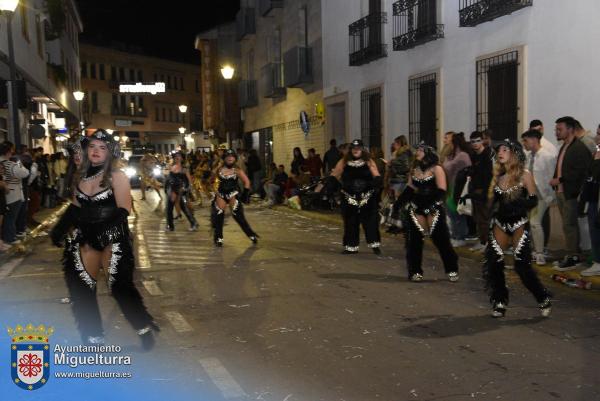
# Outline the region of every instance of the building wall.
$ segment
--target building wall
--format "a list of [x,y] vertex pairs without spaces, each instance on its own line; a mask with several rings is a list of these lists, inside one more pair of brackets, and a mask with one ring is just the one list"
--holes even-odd
[[408,81],[411,76],[428,71],[440,71],[441,109],[438,125],[438,139],[442,132],[451,130],[469,132],[476,128],[476,75],[475,64],[478,57],[521,46],[525,54],[522,64],[524,76],[523,89],[524,103],[520,113],[519,129],[524,129],[530,120],[536,118],[545,122],[547,138],[556,142],[553,133],[553,120],[564,115],[574,115],[584,126],[593,130],[600,120],[593,100],[600,96],[600,77],[595,71],[600,60],[600,55],[590,50],[590,43],[596,43],[600,37],[600,27],[595,21],[600,12],[600,2],[593,0],[566,2],[559,0],[534,0],[532,6],[471,28],[459,28],[459,0],[438,0],[438,14],[444,27],[445,37],[405,51],[392,51],[393,21],[391,0],[383,0],[383,11],[387,12],[388,22],[384,26],[384,41],[388,46],[388,56],[362,66],[350,67],[348,62],[349,48],[348,25],[367,14],[364,2],[341,0],[323,1],[323,25],[324,85],[326,98],[348,93],[348,134],[351,138],[360,137],[360,93],[362,89],[380,84],[383,88],[383,133],[384,149],[388,149],[392,139],[399,134],[408,134]]
[[[26,81],[28,101],[41,103],[36,114],[29,109],[21,109],[20,121],[21,143],[37,146],[43,145],[48,152],[54,151],[54,134],[51,130],[53,117],[48,114],[59,110],[66,111],[68,122],[76,124],[77,103],[71,93],[80,87],[79,66],[79,34],[82,28],[81,21],[76,7],[72,0],[65,1],[65,25],[63,30],[55,40],[46,36],[44,26],[51,18],[45,13],[45,0],[21,0],[13,15],[12,22],[13,43],[17,77]],[[0,79],[9,79],[7,26],[5,16],[0,16]],[[46,119],[47,139],[32,141],[28,134],[28,121],[32,117]],[[56,79],[50,64],[64,70],[66,80],[63,84]],[[0,109],[0,118],[4,119],[8,118],[8,109]]]
[[[186,134],[193,132],[203,139],[195,138],[203,147],[205,142],[202,132],[202,121],[194,119],[196,115],[202,115],[202,102],[200,86],[200,66],[165,60],[87,44],[81,44],[82,69],[86,70],[82,79],[82,85],[86,94],[84,109],[85,119],[88,124],[88,129],[106,128],[111,129],[124,135],[125,132],[139,132],[139,143],[150,143],[158,145],[159,149],[170,149],[184,143],[183,135],[178,131],[181,126],[186,128]],[[147,94],[119,93],[119,84],[141,82],[149,83],[160,82],[170,83],[165,93]],[[113,110],[113,95],[117,96],[118,103],[122,102],[121,96],[125,96],[126,111]],[[136,97],[136,108],[132,115],[129,105],[132,95]],[[189,106],[187,111],[183,116],[178,107],[181,103]],[[93,93],[97,93],[98,105],[97,110],[93,110]],[[117,125],[117,120],[130,121],[132,126]],[[143,106],[140,111],[138,96],[142,98]],[[116,70],[116,79],[112,79],[112,67]],[[104,66],[104,80],[100,74],[101,66]],[[96,78],[92,78],[92,66],[94,66]],[[120,74],[120,68],[124,73],[124,80]],[[140,71],[142,80],[138,80]]]
[[[301,0],[292,2],[284,2],[284,7],[272,10],[269,16],[261,17],[256,7],[256,34],[247,36],[241,43],[241,54],[242,60],[241,79],[250,79],[248,60],[249,53],[254,51],[253,79],[257,80],[258,90],[258,106],[244,109],[244,130],[247,134],[266,128],[273,127],[273,158],[275,163],[285,165],[287,171],[290,167],[293,147],[299,146],[305,155],[310,147],[314,147],[322,156],[326,148],[325,144],[328,142],[322,124],[313,124],[309,134],[305,135],[295,122],[299,120],[300,111],[305,111],[310,117],[316,114],[315,105],[323,102],[323,78],[322,69],[323,65],[321,27],[321,0]],[[281,29],[281,50],[282,55],[291,48],[302,45],[304,28],[300,26],[299,12],[304,6],[307,10],[308,44],[312,48],[313,62],[313,83],[302,88],[287,88],[287,93],[285,97],[272,99],[266,98],[261,90],[261,69],[270,62],[268,52],[268,40],[277,27]],[[294,128],[287,128],[290,124]]]

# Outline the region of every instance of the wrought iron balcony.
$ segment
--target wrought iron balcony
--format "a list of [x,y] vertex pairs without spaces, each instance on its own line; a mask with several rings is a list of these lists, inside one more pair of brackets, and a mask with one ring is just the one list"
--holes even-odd
[[286,87],[300,87],[312,84],[314,80],[313,75],[313,71],[312,48],[308,47],[294,47],[286,52],[284,55],[284,61],[285,73],[284,75]]
[[363,18],[349,25],[350,49],[349,62],[350,66],[359,66],[387,56],[387,45],[383,43],[383,24],[387,22],[387,13],[382,12],[370,14]]
[[269,15],[269,14],[273,9],[278,8],[283,8],[283,0],[259,0],[259,4],[258,6],[260,15],[265,16]]
[[283,77],[284,73],[282,61],[275,63],[271,63],[264,66],[261,70],[261,91],[266,98],[275,98],[284,97],[287,93]]
[[393,4],[394,26],[393,49],[396,51],[406,50],[436,39],[444,37],[444,24],[437,24],[437,13],[436,0],[400,0]]
[[471,27],[494,19],[502,16],[507,15],[526,7],[532,6],[533,0],[461,0],[459,12],[460,22],[460,27]]
[[255,80],[242,80],[239,84],[239,96],[240,108],[247,108],[254,107],[258,105],[257,89],[257,85]]
[[236,36],[238,41],[242,40],[242,39],[248,35],[257,33],[256,32],[255,9],[253,8],[241,7],[236,16]]

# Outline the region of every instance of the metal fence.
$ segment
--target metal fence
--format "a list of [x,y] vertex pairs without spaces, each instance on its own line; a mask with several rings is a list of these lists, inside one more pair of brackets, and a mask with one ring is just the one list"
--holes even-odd
[[387,15],[384,11],[370,14],[349,25],[349,50],[350,48],[349,62],[350,66],[357,66],[362,65],[383,57],[387,57],[387,46],[383,41],[383,24],[387,22]]
[[437,24],[437,0],[399,0],[393,4],[393,49],[397,51],[409,49],[424,43],[444,37],[444,28],[443,24]]

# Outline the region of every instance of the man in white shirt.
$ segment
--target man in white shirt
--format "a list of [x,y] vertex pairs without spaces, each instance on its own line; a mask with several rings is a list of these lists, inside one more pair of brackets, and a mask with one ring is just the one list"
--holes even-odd
[[541,147],[545,148],[545,150],[556,156],[558,155],[558,148],[551,142],[544,137],[544,127],[542,121],[535,119],[530,122],[529,130],[536,130],[541,133],[541,137],[540,141]]
[[556,164],[557,157],[544,147],[541,143],[542,135],[540,131],[532,129],[521,135],[525,149],[529,151],[525,166],[533,174],[536,185],[536,194],[538,198],[538,203],[536,207],[532,209],[529,216],[535,252],[535,260],[537,265],[546,265],[544,253],[544,231],[542,225],[543,218],[550,204],[553,202],[555,194],[553,189],[549,183],[553,176]]
[[7,186],[9,191],[6,197],[7,210],[4,217],[2,228],[2,237],[3,241],[10,244],[16,242],[16,224],[20,209],[24,201],[24,196],[22,188],[22,180],[29,176],[29,170],[22,166],[20,162],[15,162],[9,159],[14,154],[15,146],[10,142],[6,141],[0,145],[0,171],[3,175],[3,179]]

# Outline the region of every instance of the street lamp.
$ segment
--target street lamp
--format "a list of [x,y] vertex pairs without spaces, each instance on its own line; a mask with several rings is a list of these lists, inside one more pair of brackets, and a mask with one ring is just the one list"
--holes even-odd
[[7,34],[9,59],[10,81],[7,85],[8,93],[8,105],[12,122],[13,134],[13,141],[15,145],[17,149],[21,143],[20,129],[19,124],[19,118],[18,103],[16,87],[16,65],[14,51],[14,46],[12,34],[12,18],[15,10],[20,0],[0,0],[0,11],[6,15],[7,23]]
[[186,131],[186,128],[184,127],[180,127],[179,129],[179,133],[183,135]]
[[78,90],[73,92],[73,95],[75,99],[78,103],[79,117],[79,123],[81,131],[83,132],[84,128],[84,124],[82,116],[82,108],[81,104],[86,94],[82,91]]
[[179,105],[179,109],[181,113],[186,113],[188,108],[188,106],[183,104],[181,105]]
[[229,65],[226,65],[221,68],[221,73],[224,79],[228,80],[232,79],[235,71],[234,68]]

